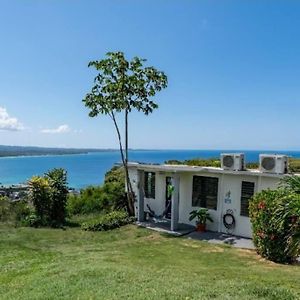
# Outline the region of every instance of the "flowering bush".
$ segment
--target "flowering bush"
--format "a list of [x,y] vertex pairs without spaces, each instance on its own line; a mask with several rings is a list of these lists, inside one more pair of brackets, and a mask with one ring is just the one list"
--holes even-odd
[[266,190],[256,194],[250,202],[249,208],[253,231],[253,240],[258,253],[262,256],[273,261],[283,263],[292,263],[300,254],[300,194],[299,194],[287,189],[284,188],[276,190]]

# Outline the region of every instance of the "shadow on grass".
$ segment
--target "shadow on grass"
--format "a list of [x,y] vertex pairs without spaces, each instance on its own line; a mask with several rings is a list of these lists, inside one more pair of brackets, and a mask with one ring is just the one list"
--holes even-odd
[[78,222],[70,220],[67,220],[64,225],[64,227],[77,228],[81,226],[82,225]]

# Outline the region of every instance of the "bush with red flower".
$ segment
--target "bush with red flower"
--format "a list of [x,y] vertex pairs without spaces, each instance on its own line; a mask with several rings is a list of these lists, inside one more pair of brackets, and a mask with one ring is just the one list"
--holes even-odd
[[256,193],[250,202],[249,209],[253,232],[253,240],[258,253],[264,257],[275,262],[284,263],[290,263],[295,261],[300,255],[300,194],[290,189],[285,186],[283,186],[276,190],[267,190]]

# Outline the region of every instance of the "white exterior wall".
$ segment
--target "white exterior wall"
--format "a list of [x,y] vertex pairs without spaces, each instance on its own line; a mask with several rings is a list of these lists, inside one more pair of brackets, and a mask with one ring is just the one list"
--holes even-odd
[[[193,176],[201,176],[214,177],[219,179],[218,197],[217,210],[209,210],[209,212],[214,221],[213,223],[207,221],[207,229],[213,231],[217,231],[226,233],[227,231],[223,224],[223,216],[229,208],[232,210],[236,222],[234,230],[230,231],[230,233],[240,236],[247,237],[251,237],[252,235],[251,225],[249,217],[240,216],[241,202],[241,189],[242,181],[254,182],[255,186],[255,192],[270,188],[271,189],[277,188],[280,178],[278,177],[269,177],[265,176],[260,173],[253,175],[229,174],[217,172],[215,173],[201,171],[203,172],[181,172],[175,173],[180,176],[179,191],[179,223],[195,225],[195,220],[189,222],[189,215],[192,210],[198,209],[201,207],[193,207],[192,204]],[[155,174],[156,178],[155,185],[155,199],[144,198],[144,209],[148,212],[147,203],[157,215],[161,215],[165,208],[166,182],[166,177],[168,176],[173,177],[171,172],[156,171]],[[133,188],[137,196],[138,195],[137,176],[137,168],[130,168],[129,173]],[[230,203],[225,203],[226,194],[230,191]]]
[[[199,207],[193,207],[192,204],[193,176],[205,176],[218,178],[219,182],[217,210],[210,209],[209,212],[214,222],[207,222],[207,229],[212,231],[227,232],[227,230],[223,224],[223,216],[228,209],[232,210],[236,222],[234,230],[230,231],[230,233],[240,236],[247,237],[252,237],[252,232],[251,227],[250,218],[245,216],[240,216],[241,202],[241,191],[242,181],[254,182],[255,186],[255,192],[256,192],[269,188],[274,189],[278,186],[279,178],[273,177],[264,177],[258,178],[258,176],[245,176],[226,174],[214,174],[201,172],[199,173],[190,174],[184,173],[180,175],[180,188],[179,211],[179,223],[195,225],[195,221],[189,221],[189,213],[193,210],[201,208]],[[228,192],[230,192],[230,199],[231,203],[225,203],[225,199]]]
[[[258,182],[257,177],[253,176],[245,176],[225,175],[223,183],[223,192],[218,199],[221,204],[221,208],[220,229],[221,232],[227,232],[225,227],[223,223],[222,215],[226,213],[228,210],[232,210],[236,222],[235,227],[232,233],[240,236],[251,237],[252,233],[251,229],[251,225],[249,217],[243,216],[240,215],[241,205],[241,193],[242,181],[253,182],[254,184],[254,191],[257,192],[257,186]],[[225,202],[225,198],[227,193],[229,193],[229,191],[231,195],[230,199],[231,203]]]
[[[165,195],[166,191],[165,182],[166,178],[165,174],[160,174],[159,172],[155,172],[155,198],[144,198],[144,210],[148,212],[147,204],[149,205],[154,212],[158,215],[162,214],[165,209]],[[130,168],[129,171],[129,176],[132,186],[134,192],[136,196],[137,198],[139,194],[138,191],[138,172],[136,168]],[[137,200],[135,203],[135,213],[137,213]]]
[[258,178],[258,189],[257,191],[265,190],[269,188],[270,189],[274,189],[278,188],[278,184],[280,179],[272,177],[260,177],[262,178]]

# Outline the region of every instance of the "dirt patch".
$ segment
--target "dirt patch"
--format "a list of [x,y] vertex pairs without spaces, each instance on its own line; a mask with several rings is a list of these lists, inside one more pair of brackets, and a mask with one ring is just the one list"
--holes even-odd
[[215,246],[217,247],[211,247],[203,250],[202,252],[207,253],[222,253],[226,250],[223,249],[225,248],[219,247]]
[[151,241],[161,241],[162,239],[162,237],[158,234],[153,233],[153,234],[143,237],[144,240]]
[[241,257],[252,259],[252,261],[248,264],[251,265],[255,265],[258,263],[263,263],[269,268],[276,268],[284,266],[282,265],[268,260],[262,257],[258,254],[257,254],[255,250],[243,249],[238,249],[238,255]]
[[181,244],[183,245],[183,246],[196,249],[201,249],[201,252],[206,253],[220,253],[224,252],[224,248],[223,247],[207,245],[203,246],[202,244],[193,242],[185,242]]

